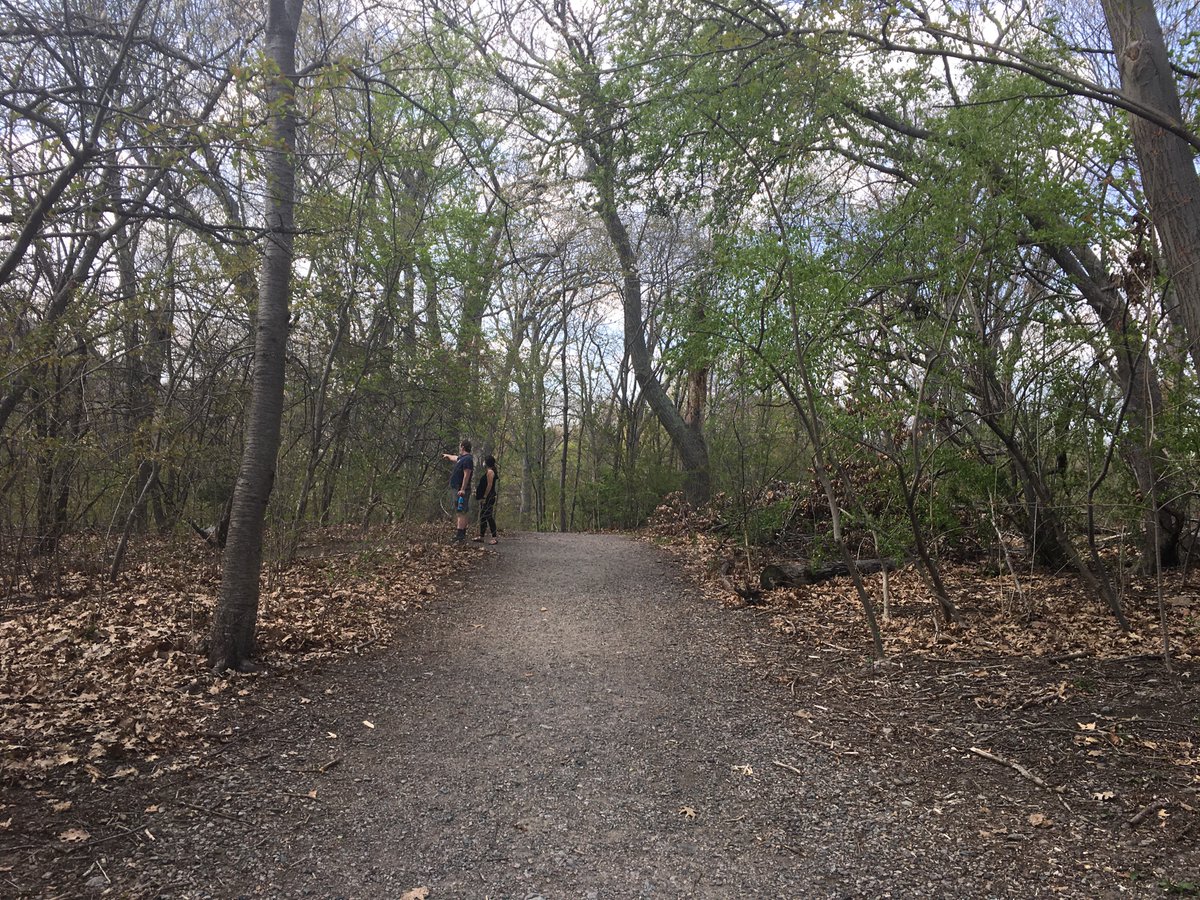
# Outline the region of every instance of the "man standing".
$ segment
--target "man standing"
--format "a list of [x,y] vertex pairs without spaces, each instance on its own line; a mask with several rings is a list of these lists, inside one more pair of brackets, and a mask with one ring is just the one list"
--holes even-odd
[[449,482],[452,503],[456,513],[456,528],[455,543],[464,543],[469,522],[469,498],[473,467],[473,460],[471,454],[471,442],[465,439],[460,442],[458,456],[447,453],[443,454],[443,458],[455,463]]

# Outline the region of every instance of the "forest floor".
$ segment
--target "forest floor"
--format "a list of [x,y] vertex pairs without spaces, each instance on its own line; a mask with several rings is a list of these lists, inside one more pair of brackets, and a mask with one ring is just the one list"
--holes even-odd
[[721,546],[676,539],[667,548],[617,535],[505,535],[497,548],[450,549],[433,532],[372,534],[369,549],[335,533],[268,581],[262,613],[262,673],[221,680],[204,672],[198,652],[216,588],[214,560],[147,546],[116,585],[104,588],[96,573],[64,572],[49,599],[22,592],[0,602],[0,895],[58,897],[531,897],[1166,896],[1200,892],[1200,596],[1176,581],[1167,583],[1174,671],[1155,656],[1157,611],[1144,585],[1128,586],[1134,634],[1123,635],[1064,578],[1030,576],[1019,592],[970,569],[948,573],[970,619],[952,630],[937,626],[911,572],[894,574],[885,663],[873,664],[856,599],[843,583],[771,593],[753,608],[734,601],[707,576]]

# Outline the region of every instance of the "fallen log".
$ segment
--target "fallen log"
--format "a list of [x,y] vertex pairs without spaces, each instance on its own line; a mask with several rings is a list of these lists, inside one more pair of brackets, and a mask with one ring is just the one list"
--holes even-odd
[[[850,570],[844,562],[838,562],[816,567],[808,565],[807,561],[799,561],[765,565],[760,574],[760,585],[762,589],[769,590],[780,587],[796,587],[816,584],[850,574]],[[891,571],[899,567],[900,563],[891,559],[862,559],[855,562],[855,567],[860,574],[874,574],[885,570]]]

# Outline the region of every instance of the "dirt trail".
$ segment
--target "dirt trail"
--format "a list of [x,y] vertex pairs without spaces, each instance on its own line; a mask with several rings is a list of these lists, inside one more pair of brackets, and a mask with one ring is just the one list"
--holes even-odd
[[[154,841],[113,846],[104,870],[115,895],[389,897],[426,887],[430,898],[1034,896],[1061,880],[1062,846],[981,844],[909,799],[903,747],[885,772],[846,756],[836,758],[801,735],[795,710],[805,701],[763,674],[780,644],[743,614],[726,612],[699,598],[653,547],[617,536],[521,535],[500,544],[461,590],[418,615],[391,647],[372,657],[339,661],[306,677],[302,690],[237,712],[238,740],[197,779],[145,799],[161,806],[152,819]],[[1098,897],[1114,884],[1110,875],[1089,884],[1067,881],[1067,894]],[[97,895],[107,884],[92,870],[86,882]]]

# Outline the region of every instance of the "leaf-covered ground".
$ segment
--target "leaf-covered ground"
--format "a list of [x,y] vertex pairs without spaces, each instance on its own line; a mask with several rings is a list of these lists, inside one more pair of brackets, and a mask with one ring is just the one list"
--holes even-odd
[[1040,831],[1091,832],[1116,847],[1128,848],[1129,862],[1116,866],[1107,850],[1095,864],[1119,875],[1130,888],[1139,882],[1170,893],[1200,893],[1200,855],[1191,853],[1197,869],[1181,874],[1169,862],[1200,843],[1200,572],[1187,583],[1179,571],[1165,574],[1160,591],[1170,649],[1170,670],[1164,663],[1158,580],[1126,576],[1122,586],[1131,630],[1123,633],[1112,616],[1071,575],[1029,571],[996,575],[981,565],[948,565],[942,573],[965,622],[949,626],[940,622],[928,590],[911,565],[889,574],[888,616],[884,617],[882,575],[866,576],[866,585],[877,605],[887,659],[874,664],[864,610],[849,577],[805,587],[754,592],[762,566],[790,559],[758,550],[749,559],[737,542],[684,528],[671,520],[653,538],[671,551],[712,600],[757,619],[795,646],[795,661],[770,674],[803,704],[796,713],[811,744],[842,755],[849,763],[900,756],[920,761],[927,774],[905,786],[913,803],[944,815],[987,795],[989,813],[976,823],[980,840],[1009,842],[1016,852]]
[[[93,781],[156,776],[185,767],[229,735],[213,730],[211,720],[226,692],[250,695],[254,679],[217,679],[205,668],[202,652],[219,585],[219,556],[199,542],[159,542],[140,544],[115,584],[95,564],[59,573],[46,597],[28,583],[0,605],[0,783],[20,784],[43,792],[47,814],[66,811],[56,789],[81,779]],[[432,597],[437,583],[459,563],[462,554],[446,544],[445,530],[413,528],[362,532],[331,529],[316,534],[288,567],[269,567],[260,603],[259,659],[272,674],[296,670],[319,659],[388,641],[400,616]],[[14,831],[31,826],[0,810],[0,830]],[[94,548],[67,548],[78,559],[87,562]]]

